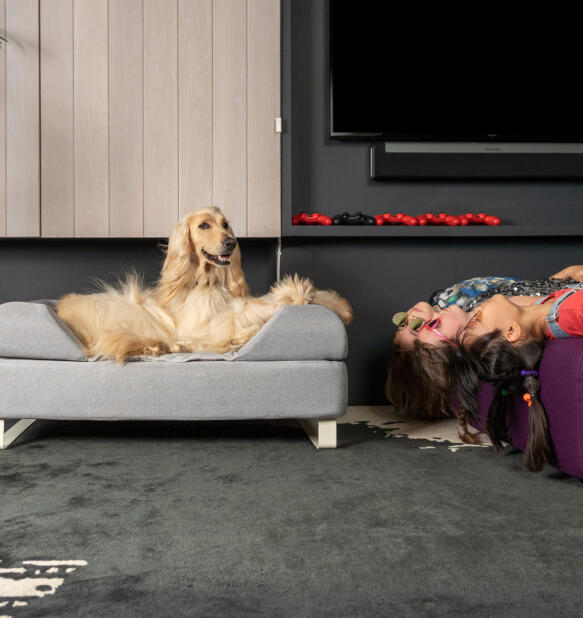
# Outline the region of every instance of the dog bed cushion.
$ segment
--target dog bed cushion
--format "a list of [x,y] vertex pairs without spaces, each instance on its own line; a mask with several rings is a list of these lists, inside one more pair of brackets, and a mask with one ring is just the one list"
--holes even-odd
[[[258,333],[239,350],[224,354],[206,353],[188,353],[141,357],[131,360],[143,360],[151,362],[178,362],[224,360],[266,361],[283,360],[343,360],[347,354],[347,335],[343,323],[337,315],[328,309],[318,305],[286,306],[279,311],[262,327]],[[68,326],[60,320],[55,311],[55,300],[28,302],[10,302],[0,305],[0,357],[45,360],[58,360],[79,361],[96,360],[85,355],[78,339]]]
[[12,358],[46,359],[80,361],[87,360],[77,336],[58,317],[51,301],[36,301],[34,302],[8,302],[0,305],[0,356]]

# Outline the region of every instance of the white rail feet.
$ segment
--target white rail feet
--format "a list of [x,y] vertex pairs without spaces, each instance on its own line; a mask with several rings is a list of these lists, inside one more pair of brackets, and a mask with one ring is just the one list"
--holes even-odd
[[5,449],[27,429],[34,423],[36,419],[21,419],[16,421],[9,429],[5,429],[7,420],[0,419],[0,449]]
[[309,438],[316,448],[337,448],[337,424],[336,419],[296,419],[306,432]]

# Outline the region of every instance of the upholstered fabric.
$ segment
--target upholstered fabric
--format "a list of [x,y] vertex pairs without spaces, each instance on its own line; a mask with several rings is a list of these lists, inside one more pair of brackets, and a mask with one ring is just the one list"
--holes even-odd
[[346,358],[348,350],[348,342],[346,330],[340,318],[330,310],[318,305],[308,305],[304,306],[287,306],[274,315],[263,327],[257,335],[241,348],[238,355],[240,360],[258,361],[285,360],[341,360]]
[[[347,337],[345,328],[339,317],[330,310],[318,305],[286,306],[273,316],[250,341],[239,350],[221,354],[202,352],[164,355],[159,357],[145,356],[135,360],[178,363],[192,361],[233,360],[258,361],[287,360],[343,360],[347,354]],[[52,305],[53,301],[13,302],[0,305],[0,357],[57,360],[87,360],[75,335],[57,316]]]
[[0,356],[11,358],[46,359],[76,361],[87,360],[85,355],[76,336],[57,316],[52,304],[48,302],[9,302],[0,305]]
[[[558,468],[567,473],[583,479],[583,338],[552,340],[547,345],[539,368],[540,397],[548,416],[550,433],[556,455]],[[525,450],[528,432],[528,405],[517,395],[511,399],[508,423],[510,427],[512,445],[521,450]],[[485,384],[480,395],[482,420],[475,425],[483,430],[488,409],[493,397],[493,390]]]
[[0,359],[0,418],[97,419],[152,419],[197,420],[285,418],[329,418],[344,415],[347,403],[347,379],[345,363],[340,361],[301,361],[239,362],[155,363],[133,362],[122,366],[112,361],[90,363],[38,360]]

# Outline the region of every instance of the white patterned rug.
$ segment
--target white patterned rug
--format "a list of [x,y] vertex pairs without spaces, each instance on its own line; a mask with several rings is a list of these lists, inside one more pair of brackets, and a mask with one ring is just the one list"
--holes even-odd
[[[488,435],[472,430],[480,437],[480,444],[472,445],[462,442],[458,434],[458,423],[456,419],[448,419],[440,421],[427,421],[411,418],[392,406],[349,406],[345,416],[339,419],[339,424],[363,424],[374,432],[382,432],[386,438],[403,438],[422,441],[424,442],[419,444],[418,449],[432,449],[443,447],[454,453],[462,448],[480,448],[492,446]],[[436,444],[426,445],[425,440]]]
[[65,582],[65,578],[75,572],[77,568],[86,566],[87,562],[83,560],[26,560],[14,565],[5,565],[0,560],[0,618],[12,618],[13,612],[28,606],[30,601],[50,595],[54,595],[58,588]]

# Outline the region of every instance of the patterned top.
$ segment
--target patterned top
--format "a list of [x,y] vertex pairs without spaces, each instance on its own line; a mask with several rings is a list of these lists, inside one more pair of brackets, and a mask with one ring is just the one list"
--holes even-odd
[[576,280],[570,279],[545,278],[533,280],[521,280],[505,277],[491,276],[487,277],[477,277],[465,280],[442,290],[438,291],[431,295],[429,303],[442,309],[455,304],[459,305],[464,311],[471,311],[479,304],[496,294],[502,294],[506,296],[546,296],[554,291],[575,285],[581,285]]

